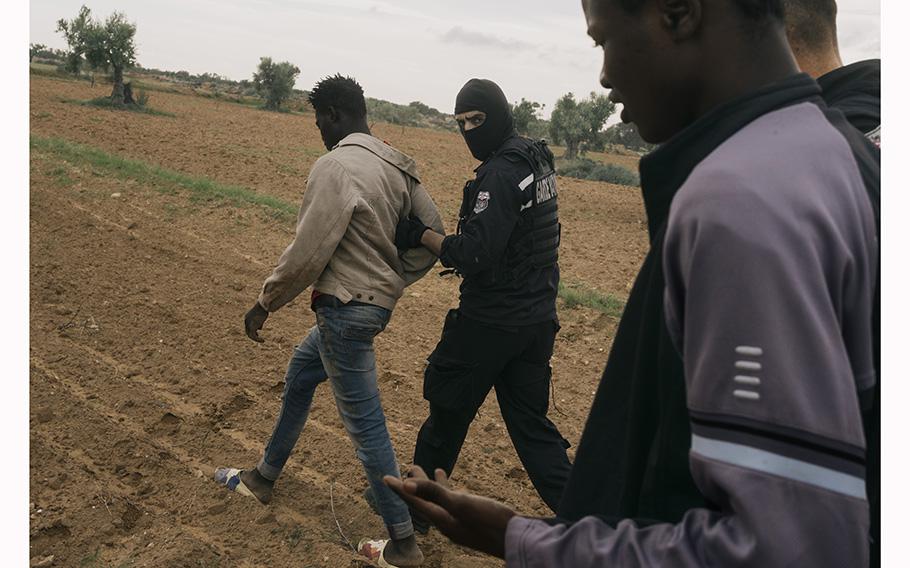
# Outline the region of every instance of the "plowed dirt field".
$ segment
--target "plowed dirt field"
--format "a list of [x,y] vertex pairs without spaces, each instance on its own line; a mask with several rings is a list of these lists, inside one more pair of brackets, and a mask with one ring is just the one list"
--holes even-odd
[[[279,114],[188,95],[151,92],[151,106],[173,117],[119,112],[75,104],[105,93],[78,82],[32,76],[30,108],[30,310],[30,557],[54,566],[248,566],[341,567],[365,565],[344,542],[383,535],[382,525],[360,496],[366,481],[339,419],[328,386],[319,389],[304,433],[268,508],[219,488],[210,477],[219,465],[250,467],[259,457],[279,408],[285,364],[293,348],[315,321],[302,298],[272,316],[265,327],[266,344],[254,344],[242,333],[242,318],[293,232],[292,222],[260,206],[207,198],[161,176],[143,179],[84,156],[88,148],[169,170],[237,186],[298,206],[309,167],[324,151],[312,115]],[[560,178],[561,264],[563,282],[624,300],[647,246],[640,193],[634,188]],[[425,359],[438,339],[446,309],[457,305],[457,280],[438,276],[438,269],[406,291],[387,329],[376,341],[381,391],[391,434],[402,466],[409,463],[418,429],[428,410],[420,390]],[[550,416],[573,445],[577,443],[614,333],[617,317],[586,307],[569,308],[561,301]],[[453,478],[454,485],[503,500],[525,515],[548,515],[516,457],[491,394],[472,427]],[[373,133],[416,158],[425,184],[453,230],[462,186],[475,164],[457,134],[376,124]],[[433,532],[420,540],[430,567],[498,567],[497,561],[460,548]],[[80,155],[58,150],[63,141],[80,144]]]

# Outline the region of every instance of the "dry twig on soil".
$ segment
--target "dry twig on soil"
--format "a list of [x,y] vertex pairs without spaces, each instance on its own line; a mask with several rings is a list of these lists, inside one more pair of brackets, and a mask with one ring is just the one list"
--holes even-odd
[[103,504],[109,515],[109,516],[114,517],[108,505],[108,501],[104,498],[103,491],[100,487],[96,482],[95,484],[98,489],[96,495]]
[[334,502],[334,496],[333,492],[334,484],[334,479],[330,484],[330,504],[332,515],[339,533],[343,539],[352,550],[356,553],[356,549],[349,540],[344,533],[339,522],[335,511]]

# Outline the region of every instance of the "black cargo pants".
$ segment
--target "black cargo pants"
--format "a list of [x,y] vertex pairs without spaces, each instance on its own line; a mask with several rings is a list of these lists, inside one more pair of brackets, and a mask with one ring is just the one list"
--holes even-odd
[[519,457],[540,497],[554,512],[559,504],[571,467],[566,452],[569,444],[547,417],[551,374],[549,363],[558,326],[555,321],[519,327],[495,327],[466,317],[453,308],[447,315],[441,339],[429,357],[424,379],[424,398],[430,402],[430,415],[419,431],[413,461],[431,476],[438,467],[451,474],[472,421],[491,388],[495,388],[503,420]]

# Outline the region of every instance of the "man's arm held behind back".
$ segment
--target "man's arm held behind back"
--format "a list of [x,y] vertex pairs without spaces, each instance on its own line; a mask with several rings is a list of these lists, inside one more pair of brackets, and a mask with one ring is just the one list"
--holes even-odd
[[445,238],[445,234],[439,234],[431,229],[426,231],[425,231],[421,237],[421,244],[435,255],[438,257],[441,253],[442,244]]
[[[416,247],[401,253],[400,258],[402,263],[405,286],[409,286],[424,276],[436,262],[439,252],[438,250],[428,249],[421,247]],[[417,183],[412,192],[411,215],[418,217],[430,229],[425,233],[445,233],[440,214],[436,205],[426,190],[421,184]]]

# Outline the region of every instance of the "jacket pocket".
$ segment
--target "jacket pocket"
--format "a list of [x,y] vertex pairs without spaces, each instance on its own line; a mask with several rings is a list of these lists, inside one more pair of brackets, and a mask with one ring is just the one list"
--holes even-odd
[[423,395],[426,400],[448,410],[457,410],[471,404],[471,389],[474,364],[437,354],[435,350],[428,358],[428,365],[424,373]]

